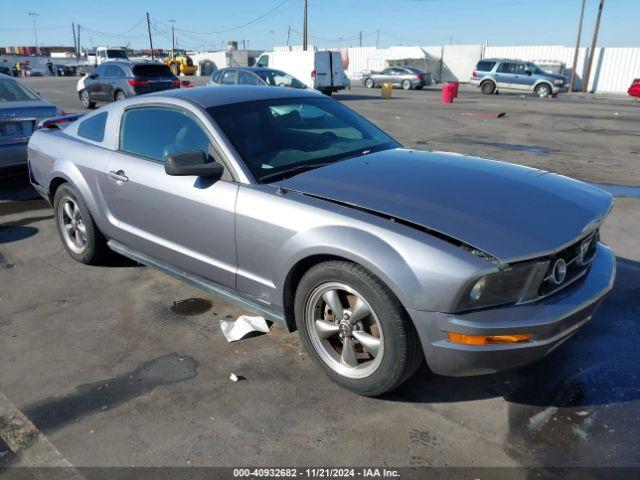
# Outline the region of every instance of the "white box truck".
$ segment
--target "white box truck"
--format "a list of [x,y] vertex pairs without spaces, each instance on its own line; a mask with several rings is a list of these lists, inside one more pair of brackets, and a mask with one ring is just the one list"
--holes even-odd
[[311,88],[316,89],[329,96],[334,92],[348,88],[349,80],[344,71],[340,52],[322,51],[286,51],[284,52],[265,52],[257,59],[256,66],[270,68],[283,71],[293,76]]

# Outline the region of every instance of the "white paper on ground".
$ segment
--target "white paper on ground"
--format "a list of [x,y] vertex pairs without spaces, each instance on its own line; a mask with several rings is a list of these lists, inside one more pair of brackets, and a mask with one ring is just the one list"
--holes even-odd
[[240,315],[235,321],[227,320],[221,320],[220,324],[222,331],[228,342],[236,341],[241,339],[249,333],[256,331],[265,333],[269,333],[269,327],[264,318],[260,316],[254,316]]

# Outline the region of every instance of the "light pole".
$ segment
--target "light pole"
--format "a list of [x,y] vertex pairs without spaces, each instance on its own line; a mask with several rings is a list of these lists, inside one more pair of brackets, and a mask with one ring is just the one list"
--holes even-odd
[[33,21],[34,32],[35,42],[35,47],[39,46],[38,45],[37,33],[36,18],[40,15],[36,12],[29,12],[28,15],[32,17]]
[[175,56],[175,47],[176,49],[175,42],[175,30],[174,28],[175,20],[171,19],[169,21],[170,25],[171,23],[172,37],[172,50]]

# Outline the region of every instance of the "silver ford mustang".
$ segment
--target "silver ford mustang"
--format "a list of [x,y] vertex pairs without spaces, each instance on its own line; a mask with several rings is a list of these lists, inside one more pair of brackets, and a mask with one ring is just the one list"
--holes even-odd
[[86,264],[99,263],[110,249],[242,305],[299,333],[308,352],[334,381],[362,395],[378,395],[393,389],[412,375],[424,359],[434,373],[457,376],[483,374],[528,364],[550,353],[590,319],[615,279],[615,259],[612,250],[599,241],[599,228],[613,205],[610,194],[577,181],[539,170],[462,155],[404,149],[396,141],[340,103],[307,91],[253,87],[223,87],[178,90],[118,101],[78,119],[65,128],[41,128],[31,137],[28,154],[32,185],[52,204],[63,244],[73,258]]

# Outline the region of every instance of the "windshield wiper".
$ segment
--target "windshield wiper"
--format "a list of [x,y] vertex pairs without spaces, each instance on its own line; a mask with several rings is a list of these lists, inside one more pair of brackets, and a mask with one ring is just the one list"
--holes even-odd
[[291,174],[301,173],[304,171],[310,170],[329,165],[336,162],[328,162],[324,163],[306,164],[297,165],[272,173],[263,176],[258,179],[261,182],[272,179],[282,177],[286,177]]

